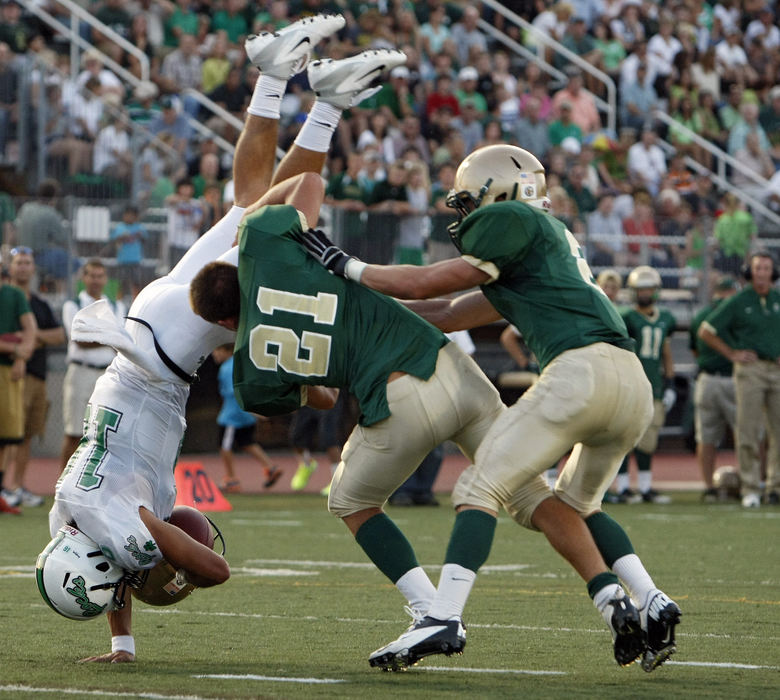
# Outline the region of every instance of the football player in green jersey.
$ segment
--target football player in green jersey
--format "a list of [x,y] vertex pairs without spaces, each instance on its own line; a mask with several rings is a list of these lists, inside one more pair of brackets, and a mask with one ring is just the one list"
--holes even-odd
[[654,404],[652,421],[634,449],[634,455],[637,463],[639,495],[629,489],[628,455],[623,461],[617,479],[617,491],[620,502],[629,503],[645,502],[666,504],[670,502],[670,498],[652,489],[651,457],[657,448],[659,433],[666,416],[676,402],[676,392],[674,388],[674,371],[670,340],[676,322],[671,312],[659,308],[656,303],[662,282],[659,272],[648,266],[639,266],[629,273],[627,284],[634,294],[635,306],[620,311],[629,333],[636,343],[636,351],[646,375],[652,387]]
[[[613,633],[616,659],[624,665],[639,657],[646,672],[658,667],[675,650],[674,629],[681,616],[678,606],[654,585],[622,528],[600,509],[602,497],[626,453],[635,445],[652,419],[652,392],[621,318],[604,293],[598,288],[571,232],[549,214],[543,165],[530,153],[514,146],[500,145],[478,149],[460,164],[449,200],[460,216],[451,234],[462,257],[422,267],[368,265],[344,253],[319,231],[306,231],[301,238],[308,251],[330,271],[395,297],[416,300],[409,306],[445,331],[476,327],[504,317],[520,330],[543,370],[536,384],[496,420],[476,455],[475,463],[462,474],[453,493],[457,514],[434,602],[424,619],[370,657],[371,664],[391,669],[405,667],[432,653],[449,653],[463,647],[461,615],[477,573],[490,552],[499,507],[509,503],[509,512],[519,523],[539,527],[539,509],[525,501],[518,509],[513,500],[555,460],[572,450],[555,486],[555,496],[579,513],[578,523],[560,522],[559,537],[544,532],[588,583],[588,591]],[[595,540],[602,556],[586,556],[585,538]],[[482,288],[452,300],[431,298],[475,287]],[[617,581],[620,576],[639,605],[638,612]]]

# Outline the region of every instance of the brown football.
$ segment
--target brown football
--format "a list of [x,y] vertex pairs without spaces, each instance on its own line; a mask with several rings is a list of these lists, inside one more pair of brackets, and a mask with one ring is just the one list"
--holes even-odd
[[175,506],[170,517],[169,522],[189,534],[192,538],[210,548],[213,548],[214,537],[211,525],[208,520],[201,512],[194,508],[189,506]]

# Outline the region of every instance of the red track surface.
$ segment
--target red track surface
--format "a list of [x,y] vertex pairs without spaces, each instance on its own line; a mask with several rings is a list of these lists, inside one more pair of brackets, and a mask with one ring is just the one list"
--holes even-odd
[[[697,490],[703,488],[694,455],[689,452],[681,453],[660,453],[654,456],[653,467],[654,487],[660,490]],[[235,456],[235,470],[245,492],[252,493],[270,492],[290,493],[290,480],[297,467],[296,459],[292,453],[280,452],[271,454],[273,461],[285,471],[282,477],[272,489],[263,489],[262,469],[249,457]],[[58,465],[55,459],[38,458],[33,460],[27,470],[26,487],[33,492],[52,496],[58,475]],[[465,458],[457,454],[446,456],[434,487],[436,492],[450,492],[455,481],[462,470],[467,464]],[[219,485],[222,481],[223,470],[219,456],[208,454],[182,455],[180,462],[200,462],[207,474]],[[330,476],[329,466],[324,455],[317,455],[319,467],[303,492],[317,492],[328,483]],[[718,465],[736,464],[736,458],[733,452],[725,451],[718,454]],[[632,485],[636,476],[632,474]]]

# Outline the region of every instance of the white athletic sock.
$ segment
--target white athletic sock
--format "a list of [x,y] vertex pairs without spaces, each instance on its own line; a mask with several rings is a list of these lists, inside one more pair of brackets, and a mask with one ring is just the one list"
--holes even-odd
[[476,577],[476,573],[457,564],[445,564],[442,568],[440,579],[435,598],[428,613],[429,616],[439,620],[460,619],[467,600]]
[[636,554],[627,554],[616,560],[611,567],[613,572],[618,576],[628,589],[633,600],[640,606],[644,605],[648,593],[652,590],[656,590],[655,584],[639,558]]
[[617,474],[617,489],[618,493],[621,493],[629,488],[629,481],[630,475],[627,473],[623,474]]
[[280,119],[280,107],[283,96],[286,90],[287,81],[285,80],[266,75],[261,75],[257,80],[249,106],[247,110],[249,114],[272,119]]
[[395,584],[398,589],[407,600],[411,608],[420,612],[426,615],[436,594],[436,589],[425,572],[422,567],[418,566],[406,572]]
[[309,113],[294,142],[298,146],[315,152],[326,153],[329,149],[332,135],[336,128],[341,117],[342,109],[316,99]]
[[308,466],[309,464],[312,460],[312,455],[310,451],[310,450],[305,448],[302,452],[302,462]]
[[331,463],[330,467],[330,471],[332,475],[335,474],[335,473],[338,468],[339,464],[338,462],[333,462],[335,463]]
[[612,583],[605,586],[596,593],[593,598],[593,602],[596,608],[603,614],[605,607],[609,601],[618,596],[619,596],[622,590],[619,584]]
[[638,485],[640,493],[644,493],[650,490],[652,485],[652,474],[650,470],[645,471],[638,471]]

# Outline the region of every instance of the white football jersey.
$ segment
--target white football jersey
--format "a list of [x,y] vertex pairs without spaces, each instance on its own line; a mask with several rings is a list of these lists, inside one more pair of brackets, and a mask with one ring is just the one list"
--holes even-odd
[[128,570],[152,568],[162,557],[157,544],[139,517],[138,509],[141,505],[163,520],[171,515],[176,496],[174,470],[186,426],[185,409],[190,385],[165,366],[154,346],[154,337],[169,358],[188,375],[193,374],[213,349],[234,339],[235,333],[197,317],[189,305],[189,282],[205,264],[217,259],[238,260],[233,244],[244,209],[235,206],[212,229],[199,239],[171,272],[143,289],[132,305],[128,315],[143,319],[155,331],[128,319],[124,326],[136,345],[152,363],[146,370],[120,352],[97,382],[90,399],[83,438],[59,480],[49,520],[52,538],[61,526],[71,523],[94,540],[110,560]]

